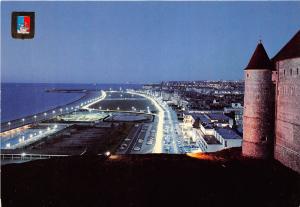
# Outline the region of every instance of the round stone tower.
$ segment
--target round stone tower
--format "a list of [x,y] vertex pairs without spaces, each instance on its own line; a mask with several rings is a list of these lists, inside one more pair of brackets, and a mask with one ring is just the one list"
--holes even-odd
[[274,125],[275,121],[275,88],[272,79],[272,64],[261,42],[257,46],[255,51],[252,56],[248,65],[245,69],[244,76],[245,74],[245,85],[244,104],[243,127],[243,140],[242,151],[243,155],[248,156],[265,159],[273,156]]

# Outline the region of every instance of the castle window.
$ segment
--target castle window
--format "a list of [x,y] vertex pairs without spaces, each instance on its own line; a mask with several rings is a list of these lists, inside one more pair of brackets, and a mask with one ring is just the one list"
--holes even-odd
[[283,74],[285,77],[285,71],[284,69]]
[[292,77],[292,69],[290,69],[290,74]]
[[249,78],[249,74],[247,72],[247,78]]
[[299,69],[297,67],[296,72],[296,74],[299,75]]

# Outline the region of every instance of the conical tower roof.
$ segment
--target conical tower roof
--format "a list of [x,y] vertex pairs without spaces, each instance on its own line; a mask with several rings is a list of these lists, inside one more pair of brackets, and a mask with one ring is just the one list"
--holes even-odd
[[268,69],[272,70],[272,65],[270,60],[266,52],[262,43],[260,42],[257,46],[245,70],[258,69]]
[[300,57],[300,29],[289,42],[274,56],[272,60],[275,61],[275,62],[280,60],[293,58]]

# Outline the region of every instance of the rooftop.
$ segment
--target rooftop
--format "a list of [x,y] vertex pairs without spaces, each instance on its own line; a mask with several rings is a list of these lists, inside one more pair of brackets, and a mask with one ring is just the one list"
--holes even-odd
[[216,144],[221,144],[216,138],[215,136],[211,135],[204,135],[203,138],[207,144],[211,145]]
[[285,46],[271,59],[274,61],[278,61],[280,60],[293,58],[300,57],[300,29]]
[[194,113],[190,113],[190,114],[193,118],[194,120],[198,120],[197,119],[202,123],[210,123],[210,121],[204,114]]
[[266,52],[262,43],[260,42],[257,46],[245,70],[254,69],[272,69],[272,65],[270,60]]
[[218,134],[219,134],[225,139],[241,139],[243,138],[236,133],[236,132],[229,128],[218,128],[214,129],[216,130]]
[[202,126],[206,129],[213,129],[214,128],[212,124],[208,123],[201,123]]
[[224,121],[229,121],[229,117],[225,115],[222,113],[209,113],[211,114],[207,114],[207,115],[211,120]]

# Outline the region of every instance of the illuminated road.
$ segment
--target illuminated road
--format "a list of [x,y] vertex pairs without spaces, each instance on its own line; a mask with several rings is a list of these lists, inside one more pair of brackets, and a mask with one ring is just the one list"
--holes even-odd
[[[54,118],[58,115],[62,115],[63,114],[72,112],[77,110],[81,107],[90,106],[90,103],[94,102],[98,102],[99,100],[98,92],[90,92],[92,93],[87,93],[86,95],[79,99],[71,103],[67,104],[63,106],[57,106],[56,108],[48,110],[43,112],[28,116],[22,118],[1,123],[1,132],[8,131],[12,130],[12,129],[20,127],[34,123],[38,123],[45,120]],[[101,93],[100,99],[102,100],[103,92],[102,90]]]
[[178,144],[182,144],[183,142],[182,137],[181,137],[178,129],[179,129],[178,121],[176,113],[164,102],[161,99],[153,97],[150,95],[146,95],[141,93],[131,92],[130,93],[142,96],[150,100],[155,106],[158,110],[158,114],[157,116],[158,120],[155,143],[152,153],[170,153],[174,154],[183,153],[183,151],[180,151],[179,148]]
[[82,109],[91,109],[89,107],[95,104],[96,103],[97,103],[103,100],[103,98],[104,100],[106,96],[106,92],[105,91],[101,91],[101,96],[98,98],[96,99],[98,100],[92,101],[86,105],[83,106]]
[[164,111],[160,104],[154,99],[151,97],[147,95],[130,91],[130,92],[127,92],[135,95],[139,95],[144,97],[150,100],[155,106],[158,110],[158,114],[157,115],[158,121],[156,134],[155,143],[152,153],[163,153],[163,134],[164,116]]

